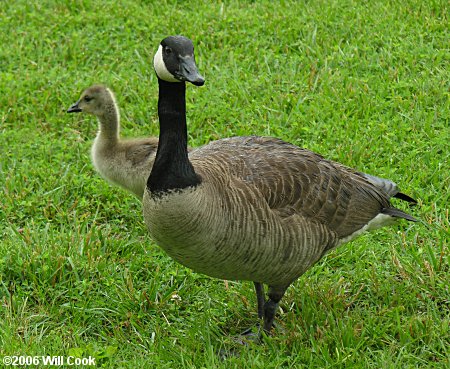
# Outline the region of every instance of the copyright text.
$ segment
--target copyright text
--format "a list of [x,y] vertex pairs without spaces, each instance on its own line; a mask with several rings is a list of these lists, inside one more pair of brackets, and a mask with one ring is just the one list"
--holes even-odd
[[64,366],[62,365],[71,366],[95,366],[96,362],[95,357],[90,356],[88,357],[81,358],[73,356],[27,356],[21,355],[23,356],[4,356],[2,359],[2,363],[6,366],[28,366],[35,365],[58,366]]

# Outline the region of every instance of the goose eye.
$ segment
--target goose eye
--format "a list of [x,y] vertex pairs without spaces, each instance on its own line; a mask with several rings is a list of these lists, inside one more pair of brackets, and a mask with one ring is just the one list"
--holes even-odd
[[171,48],[166,46],[165,49],[166,54],[171,54],[172,53],[172,49]]
[[84,97],[84,101],[88,102],[92,100],[93,98],[87,95]]

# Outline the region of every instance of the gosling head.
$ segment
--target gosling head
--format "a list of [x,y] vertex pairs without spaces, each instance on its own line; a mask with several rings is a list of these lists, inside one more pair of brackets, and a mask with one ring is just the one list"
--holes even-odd
[[81,95],[80,99],[75,103],[68,108],[67,113],[74,113],[83,112],[95,115],[96,116],[101,116],[105,114],[108,109],[113,109],[116,103],[114,95],[110,89],[105,86],[101,85],[93,85],[84,91]]
[[154,57],[154,68],[157,75],[160,79],[169,82],[190,82],[197,86],[201,86],[205,83],[205,79],[199,74],[196,64],[194,54],[194,47],[191,40],[183,36],[169,36],[161,41],[157,52]]

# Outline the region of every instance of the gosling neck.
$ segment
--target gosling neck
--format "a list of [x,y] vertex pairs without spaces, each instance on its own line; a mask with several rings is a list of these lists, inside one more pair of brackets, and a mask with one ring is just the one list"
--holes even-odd
[[202,181],[196,173],[188,158],[187,141],[186,107],[185,92],[186,86],[184,82],[167,82],[158,78],[159,88],[158,113],[160,128],[159,143],[154,164],[150,175],[147,182],[147,188],[153,193],[162,193],[172,190],[182,189],[197,185]]
[[106,104],[103,113],[97,116],[99,123],[99,127],[98,138],[103,141],[108,142],[109,145],[118,143],[119,139],[120,123],[120,115],[117,106],[114,102],[110,103]]

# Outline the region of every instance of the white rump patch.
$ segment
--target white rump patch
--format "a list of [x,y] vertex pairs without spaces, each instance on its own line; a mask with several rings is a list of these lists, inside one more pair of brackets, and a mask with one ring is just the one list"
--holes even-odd
[[389,225],[395,224],[397,219],[391,216],[386,214],[381,213],[371,220],[364,226],[350,235],[344,238],[340,239],[338,245],[342,245],[343,244],[351,241],[363,233],[363,232],[370,231]]
[[174,75],[169,72],[164,62],[162,52],[162,45],[159,45],[158,51],[157,52],[154,57],[154,67],[157,74],[159,78],[168,82],[180,82],[179,80],[174,77]]

